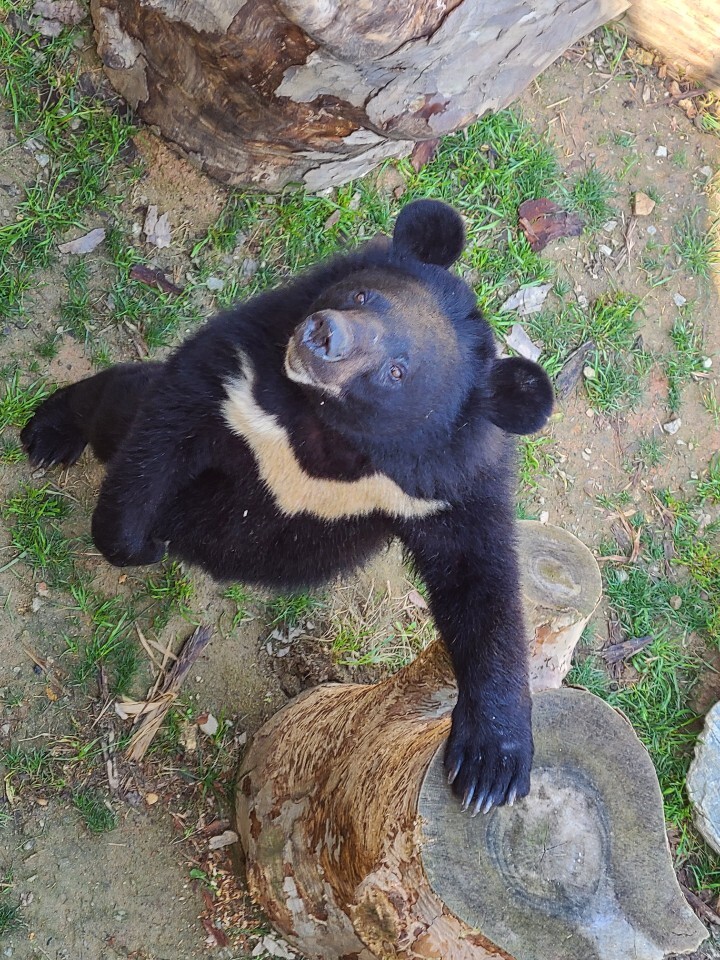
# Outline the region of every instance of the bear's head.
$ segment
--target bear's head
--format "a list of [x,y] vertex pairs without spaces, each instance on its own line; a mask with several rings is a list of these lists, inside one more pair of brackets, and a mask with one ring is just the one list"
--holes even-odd
[[492,331],[478,312],[473,291],[462,279],[448,271],[464,249],[465,233],[462,219],[452,208],[438,201],[420,200],[408,204],[397,218],[392,240],[370,242],[362,254],[348,260],[352,267],[317,296],[309,314],[296,328],[286,349],[285,373],[319,397],[323,415],[338,429],[390,439],[423,431],[435,433],[454,422],[472,398],[473,410],[508,432],[529,433],[542,427],[553,404],[552,387],[542,367],[521,358],[498,358]]

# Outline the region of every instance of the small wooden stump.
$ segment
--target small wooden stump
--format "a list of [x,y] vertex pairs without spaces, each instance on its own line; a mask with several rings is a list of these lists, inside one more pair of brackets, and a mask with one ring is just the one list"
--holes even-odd
[[649,758],[626,721],[602,701],[581,690],[558,689],[576,643],[600,596],[600,577],[594,557],[572,534],[528,521],[521,524],[520,553],[527,612],[533,628],[534,731],[537,755],[529,798],[472,820],[452,795],[441,762],[455,696],[454,678],[444,646],[437,641],[400,673],[377,685],[322,685],[295,699],[258,732],[242,763],[237,792],[238,827],[246,855],[249,889],[280,933],[305,955],[320,960],[487,960],[494,957],[508,960],[662,960],[666,952],[694,949],[706,933],[680,894],[667,849],[659,787]]

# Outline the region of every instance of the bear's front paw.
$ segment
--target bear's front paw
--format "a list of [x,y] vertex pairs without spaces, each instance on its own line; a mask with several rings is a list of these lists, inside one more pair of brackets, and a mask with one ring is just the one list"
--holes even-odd
[[453,791],[462,801],[463,809],[471,809],[473,817],[482,810],[485,814],[494,806],[510,804],[528,794],[530,787],[530,773],[533,755],[533,743],[529,709],[518,710],[513,716],[498,716],[499,709],[490,714],[470,710],[458,703],[453,712],[451,733],[446,748],[444,762]]

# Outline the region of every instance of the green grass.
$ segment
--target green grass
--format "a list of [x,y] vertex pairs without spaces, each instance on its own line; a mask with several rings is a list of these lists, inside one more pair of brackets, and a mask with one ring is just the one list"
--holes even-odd
[[593,229],[612,217],[613,209],[610,201],[615,194],[615,190],[612,178],[593,165],[577,179],[570,191],[568,199],[569,206],[583,216],[588,228]]
[[638,463],[647,469],[651,469],[659,465],[665,455],[662,440],[658,437],[650,435],[639,439],[636,445],[634,455],[632,459],[634,463]]
[[84,788],[74,792],[72,798],[73,804],[79,812],[85,825],[90,832],[99,834],[111,831],[118,826],[118,815],[109,806],[103,794],[95,790]]
[[60,767],[60,762],[49,750],[42,748],[23,749],[19,747],[5,749],[0,749],[0,765],[3,769],[5,781],[16,791],[22,786],[27,786],[31,789],[38,791],[48,789],[54,791],[61,790],[66,783]]
[[76,86],[78,63],[74,54],[77,32],[68,30],[51,40],[10,30],[8,23],[0,23],[0,62],[6,67],[0,78],[0,97],[9,110],[20,142],[33,138],[50,158],[49,164],[26,189],[25,195],[16,206],[14,219],[0,228],[0,315],[22,314],[25,295],[32,285],[34,274],[52,261],[55,243],[70,229],[86,228],[89,214],[113,210],[121,200],[121,193],[112,190],[112,177],[119,172],[118,162],[134,129],[99,104],[82,96]]
[[[720,891],[720,860],[700,841],[692,825],[692,811],[683,789],[700,723],[689,705],[692,688],[704,668],[702,642],[717,647],[720,634],[720,520],[700,528],[704,498],[720,497],[720,471],[712,461],[693,498],[684,500],[665,490],[657,495],[664,511],[662,524],[651,523],[639,512],[629,521],[641,530],[641,551],[637,562],[625,565],[603,564],[604,594],[618,618],[625,638],[653,637],[652,643],[631,659],[634,674],[630,683],[612,683],[599,658],[582,650],[567,681],[584,685],[623,711],[648,749],[658,774],[668,822],[674,826],[680,838],[677,860],[687,868],[698,889]],[[605,553],[617,553],[616,544],[605,544]]]
[[252,591],[242,585],[234,584],[225,590],[223,594],[224,598],[229,600],[233,603],[235,610],[231,623],[233,629],[244,623],[253,619],[252,608],[256,601],[256,598]]
[[146,579],[144,585],[144,594],[154,602],[152,614],[153,629],[158,630],[165,626],[173,615],[177,614],[185,618],[190,617],[190,608],[194,593],[192,581],[182,570],[178,562],[172,562],[163,567],[160,573],[154,574]]
[[637,405],[643,395],[643,384],[653,360],[638,342],[639,330],[637,316],[641,303],[639,299],[621,292],[617,292],[597,298],[586,313],[575,302],[564,306],[557,312],[544,311],[527,319],[528,331],[533,339],[541,341],[544,347],[543,366],[552,377],[556,376],[573,350],[587,341],[593,341],[595,348],[589,355],[585,365],[594,375],[583,379],[591,406],[598,411],[609,416],[617,415]]
[[702,333],[689,317],[688,311],[684,310],[674,322],[669,335],[675,349],[665,360],[665,369],[668,381],[668,406],[671,412],[676,413],[680,411],[683,388],[694,376],[704,372],[703,342]]
[[13,879],[12,872],[7,870],[0,879],[0,939],[4,935],[11,932],[21,926],[21,915],[19,906],[11,902],[11,892],[13,884]]
[[712,225],[709,230],[705,230],[698,221],[703,215],[703,211],[698,208],[685,216],[680,224],[675,227],[674,236],[674,249],[688,270],[693,274],[707,281],[720,262],[720,249],[718,245],[718,233],[717,224]]
[[558,461],[557,455],[551,450],[554,442],[551,436],[541,435],[539,436],[522,436],[518,438],[518,471],[520,494],[526,497],[532,494],[538,489],[540,476],[548,476]]
[[78,683],[85,684],[94,677],[101,665],[109,669],[109,684],[113,694],[127,693],[141,663],[141,656],[135,634],[136,610],[123,596],[105,597],[81,581],[77,580],[69,584],[69,590],[75,603],[74,610],[81,615],[79,638],[65,638],[70,650],[79,657],[75,670],[75,678]]
[[271,626],[282,624],[288,627],[293,627],[310,617],[323,606],[323,599],[318,595],[306,593],[277,596],[267,604],[266,611]]
[[77,259],[68,264],[65,270],[65,276],[67,284],[67,296],[60,306],[60,315],[64,329],[68,330],[78,339],[85,342],[90,338],[94,329],[94,324],[90,304],[90,295],[88,287],[89,274],[87,261],[83,259]]
[[35,410],[49,393],[43,381],[36,381],[28,385],[22,385],[19,371],[15,371],[5,386],[4,394],[0,399],[0,431],[4,430],[8,425],[19,429],[25,426]]
[[39,488],[25,483],[16,494],[8,498],[0,507],[0,514],[9,526],[11,543],[19,552],[19,556],[36,571],[40,572],[48,582],[57,582],[66,579],[72,564],[72,542],[62,533],[61,522],[70,513],[70,501],[47,482]]
[[712,418],[716,429],[720,429],[720,404],[713,384],[708,384],[706,388],[702,391],[702,401],[705,408]]

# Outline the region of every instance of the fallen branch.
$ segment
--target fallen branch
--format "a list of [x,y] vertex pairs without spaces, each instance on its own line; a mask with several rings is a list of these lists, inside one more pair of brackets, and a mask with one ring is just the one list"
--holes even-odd
[[168,711],[175,700],[188,673],[211,639],[212,629],[206,626],[201,626],[196,629],[182,647],[173,666],[163,679],[161,671],[147,701],[120,700],[115,704],[116,712],[124,719],[135,717],[133,733],[125,754],[129,760],[141,761],[162,724]]

